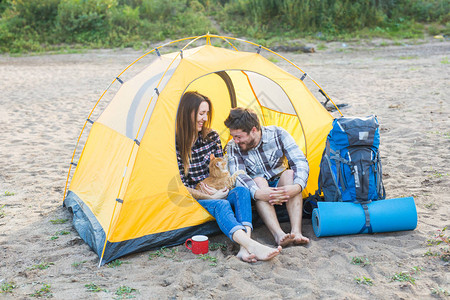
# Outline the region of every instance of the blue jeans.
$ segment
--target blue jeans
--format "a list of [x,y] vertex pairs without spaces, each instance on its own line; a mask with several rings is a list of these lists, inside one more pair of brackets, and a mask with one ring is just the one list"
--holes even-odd
[[[226,199],[213,199],[197,200],[199,204],[209,212],[216,220],[222,232],[228,236],[232,240],[233,240],[232,236],[236,231],[241,229],[246,231],[245,225],[253,229],[252,222],[251,197],[248,189],[243,187],[237,187],[230,191]],[[234,210],[233,212],[232,206]]]

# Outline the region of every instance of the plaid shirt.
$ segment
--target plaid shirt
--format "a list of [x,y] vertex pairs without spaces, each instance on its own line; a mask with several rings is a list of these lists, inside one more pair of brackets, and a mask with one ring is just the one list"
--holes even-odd
[[249,188],[253,199],[255,193],[259,188],[252,179],[256,177],[263,177],[268,181],[277,178],[287,167],[284,163],[284,158],[286,158],[290,168],[294,171],[294,184],[299,184],[304,189],[306,185],[309,173],[309,166],[306,158],[292,137],[287,131],[280,127],[274,126],[261,127],[262,133],[260,142],[256,147],[246,152],[241,152],[238,145],[232,140],[228,142],[226,150],[228,157],[228,165],[230,173],[233,174],[238,170],[245,170],[247,174],[240,175],[237,179],[237,185],[243,186]]
[[178,147],[176,145],[176,152],[178,165],[181,179],[184,185],[191,188],[195,188],[198,183],[204,179],[209,176],[209,170],[210,156],[212,153],[216,157],[222,157],[223,153],[220,139],[218,133],[213,130],[206,136],[211,140],[203,139],[199,131],[199,136],[192,148],[190,164],[189,170],[187,176],[184,173],[184,167]]

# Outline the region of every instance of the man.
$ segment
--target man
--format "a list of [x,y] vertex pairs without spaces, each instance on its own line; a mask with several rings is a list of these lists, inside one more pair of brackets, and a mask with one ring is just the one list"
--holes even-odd
[[[308,238],[303,236],[301,230],[303,203],[301,192],[305,188],[310,170],[305,156],[289,133],[281,127],[273,126],[261,127],[259,120],[255,112],[249,109],[237,108],[231,110],[229,115],[224,123],[228,127],[233,138],[227,145],[227,151],[230,174],[243,169],[247,173],[239,176],[235,184],[248,187],[254,200],[255,198],[257,211],[274,237],[277,244],[281,246],[292,244],[305,244],[309,242]],[[274,205],[281,205],[285,202],[291,225],[291,233],[285,233],[281,228],[276,213]],[[285,159],[287,159],[290,169],[286,168]]]

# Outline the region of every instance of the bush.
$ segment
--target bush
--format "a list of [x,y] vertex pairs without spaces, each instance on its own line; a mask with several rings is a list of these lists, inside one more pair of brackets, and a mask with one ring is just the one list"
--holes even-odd
[[176,38],[188,35],[200,35],[212,30],[210,21],[204,13],[204,7],[200,2],[196,1],[176,0],[171,1],[159,0],[143,0],[140,12],[142,19],[144,19],[140,33],[143,38],[161,40],[168,38]]
[[218,32],[210,20],[218,21],[222,30],[234,36],[242,36],[265,44],[270,41],[312,36],[317,36],[324,40],[361,35],[400,38],[420,38],[426,28],[419,22],[434,22],[433,26],[429,26],[428,33],[450,34],[450,13],[448,9],[448,0],[322,0],[135,0],[0,0],[0,52],[38,51],[51,48],[66,47],[60,44],[67,44],[91,47],[108,47],[143,46],[149,41],[153,42],[162,40]]
[[58,21],[58,29],[63,42],[71,43],[72,42],[95,42],[99,40],[103,40],[111,28],[111,11],[117,7],[117,0],[91,0],[87,1],[81,0],[61,0],[58,10],[57,23]]
[[19,18],[23,19],[25,25],[29,25],[36,28],[40,28],[44,29],[49,26],[54,26],[54,25],[58,11],[60,0],[44,0],[46,1],[38,0],[12,0],[12,8]]

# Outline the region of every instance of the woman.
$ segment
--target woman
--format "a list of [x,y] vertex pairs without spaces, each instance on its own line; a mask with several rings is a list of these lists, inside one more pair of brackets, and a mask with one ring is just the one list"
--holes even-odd
[[[176,151],[181,180],[195,199],[215,218],[221,230],[232,240],[236,242],[241,246],[237,257],[247,262],[255,262],[259,260],[269,260],[280,253],[281,247],[276,249],[261,244],[251,239],[252,224],[250,194],[247,188],[237,187],[230,191],[226,189],[218,190],[201,183],[201,191],[195,190],[195,186],[209,175],[209,162],[211,153],[218,158],[223,156],[220,139],[216,131],[210,129],[212,112],[212,105],[210,100],[205,96],[197,92],[186,92],[180,102],[177,115],[176,128]],[[231,209],[233,205],[235,212]]]

